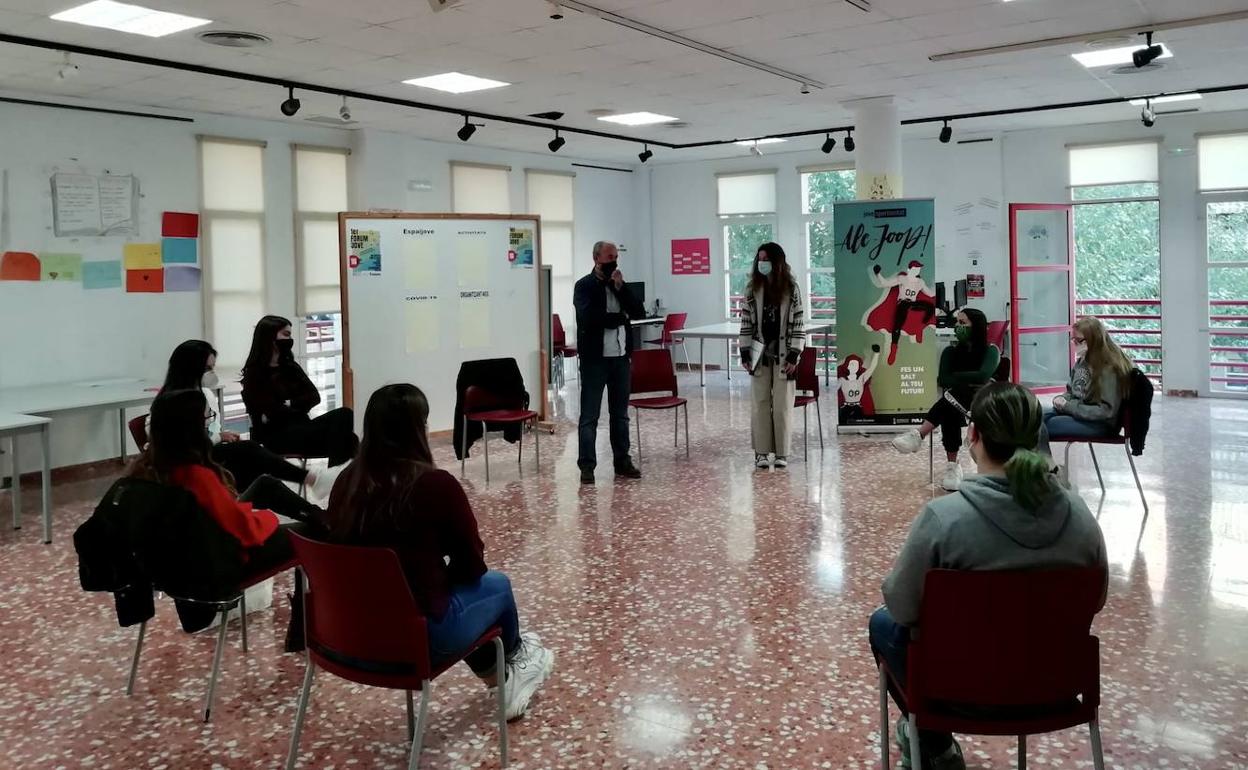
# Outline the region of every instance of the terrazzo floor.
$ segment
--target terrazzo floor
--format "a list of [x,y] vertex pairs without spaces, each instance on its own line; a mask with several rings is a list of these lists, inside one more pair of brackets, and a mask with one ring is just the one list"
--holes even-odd
[[[578,485],[572,403],[561,403],[558,433],[544,440],[540,472],[495,443],[488,486],[479,457],[469,462],[465,485],[482,527],[489,563],[512,576],[525,626],[538,632],[558,656],[555,673],[511,732],[512,768],[877,768],[877,683],[865,634],[867,616],[880,602],[879,586],[918,508],[932,495],[925,456],[899,457],[882,439],[833,435],[834,410],[825,404],[825,447],[812,446],[809,462],[801,460],[800,425],[789,470],[756,472],[751,466],[747,384],[711,374],[707,389],[683,373],[680,384],[690,400],[691,460],[673,446],[669,415],[643,415],[643,480],[615,482],[602,467],[596,487]],[[1152,514],[1145,520],[1124,456],[1107,448],[1101,455],[1108,491],[1102,500],[1085,450],[1076,451],[1073,475],[1105,529],[1111,564],[1110,601],[1093,628],[1102,641],[1103,725],[1107,766],[1114,768],[1248,768],[1248,402],[1158,399],[1147,450],[1139,465]],[[29,527],[0,533],[0,768],[273,768],[283,762],[305,661],[280,649],[288,614],[284,601],[251,617],[251,652],[242,654],[232,629],[211,725],[198,718],[214,638],[182,634],[167,600],[150,626],[135,696],[126,698],[123,687],[136,630],[117,628],[110,596],[79,591],[71,535],[115,476],[116,467],[55,488],[55,542],[39,544],[35,487],[25,497]],[[303,768],[397,768],[407,766],[402,694],[352,685],[323,673],[317,679],[299,758]],[[436,682],[422,768],[497,767],[492,700],[462,666]],[[1091,768],[1084,729],[1030,739],[1030,767]],[[971,769],[1014,767],[1014,740],[960,736]],[[441,466],[456,467],[447,439],[435,448]],[[278,579],[278,594],[290,589],[289,574]],[[604,423],[599,453],[609,458]],[[573,380],[563,394],[576,400]]]

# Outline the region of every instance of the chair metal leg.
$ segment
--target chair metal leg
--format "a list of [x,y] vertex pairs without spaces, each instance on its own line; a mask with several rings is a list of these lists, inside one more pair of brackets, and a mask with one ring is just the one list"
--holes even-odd
[[300,481],[298,492],[301,497],[306,496],[306,477],[308,469],[308,458],[304,457],[300,458],[300,465],[305,477]]
[[635,414],[634,421],[636,426],[637,440],[637,447],[638,463],[640,463],[642,458],[642,449],[640,425],[640,409],[635,409]]
[[136,681],[139,662],[146,630],[146,621],[142,621],[140,625],[135,647],[132,657],[129,675],[126,687],[126,695],[129,696],[133,694],[134,685]]
[[225,646],[225,638],[227,627],[228,614],[230,607],[225,607],[221,612],[216,646],[214,652],[213,666],[210,675],[204,706],[204,723],[210,722],[211,711]]
[[1103,496],[1105,493],[1105,488],[1102,475],[1099,467],[1099,463],[1095,454],[1094,447],[1090,442],[1088,446],[1092,459],[1095,471],[1097,472],[1098,483]]
[[679,410],[674,408],[673,413],[674,420],[673,427],[673,444],[674,448],[678,448],[679,444]]
[[531,430],[534,440],[535,467],[540,470],[540,432],[535,419]]
[[522,459],[523,447],[524,433],[527,426],[525,424],[521,424],[521,433],[520,438],[517,443],[518,447],[518,469],[522,469]]
[[1018,761],[1017,766],[1018,770],[1026,770],[1027,766],[1027,750],[1026,735],[1018,735]]
[[687,371],[692,371],[691,362],[688,353],[688,348],[686,344],[682,342],[681,347],[683,353],[686,360]]
[[803,436],[804,440],[803,445],[803,460],[808,461],[809,440],[808,427],[808,408],[804,406],[803,409]]
[[1094,766],[1095,770],[1105,770],[1099,723],[1099,715],[1089,723],[1090,737]]
[[422,683],[420,707],[415,729],[415,735],[412,741],[411,753],[408,766],[409,770],[416,770],[419,765],[419,761],[423,740],[423,735],[427,722],[427,713],[432,682],[427,680]]
[[248,650],[247,608],[245,594],[245,589],[240,595],[239,605],[240,609],[241,640],[242,650],[245,654]]
[[815,402],[817,422],[817,427],[819,438],[819,444],[821,452],[823,451],[824,447],[821,412],[818,402]]
[[888,699],[887,674],[884,668],[880,665],[879,670],[880,716],[880,738],[881,766],[882,770],[890,770],[890,730],[888,714]]
[[286,764],[286,770],[293,770],[297,758],[298,748],[307,708],[310,698],[310,694],[315,668],[310,659],[306,659],[306,668],[296,712]]
[[489,463],[488,440],[488,427],[483,422],[483,434],[482,438],[483,444],[483,450],[485,466],[485,479],[488,485],[489,479]]
[[505,649],[501,637],[496,637],[494,641],[496,664],[495,672],[500,672],[499,683],[497,689],[497,718],[499,733],[500,767],[506,768],[508,763],[509,745],[509,738],[506,718],[505,705],[506,701],[505,694],[506,683],[505,670]]
[[684,403],[684,425],[686,441],[686,454],[687,460],[690,456],[689,432],[688,421],[688,403]]
[[929,443],[929,485],[934,483],[934,432],[928,435]]
[[414,740],[416,725],[412,691],[406,689],[405,695],[408,736],[408,741]]
[[923,767],[921,753],[919,734],[919,730],[917,726],[917,719],[914,713],[910,713],[908,720],[909,724],[909,744],[910,750],[911,766],[915,768],[919,768]]
[[1125,444],[1124,447],[1130,467],[1132,471],[1136,486],[1141,498],[1146,519],[1149,512],[1148,504],[1142,486],[1129,444]]

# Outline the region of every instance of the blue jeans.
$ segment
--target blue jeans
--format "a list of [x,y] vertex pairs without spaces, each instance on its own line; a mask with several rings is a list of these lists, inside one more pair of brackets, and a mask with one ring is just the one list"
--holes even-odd
[[1058,413],[1051,408],[1045,408],[1044,413],[1044,423],[1050,441],[1060,442],[1067,438],[1077,439],[1094,438],[1099,438],[1113,435],[1117,432],[1111,424],[1099,421],[1085,421],[1072,416]]
[[[886,607],[880,607],[871,615],[869,623],[869,641],[877,661],[883,661],[897,681],[904,683],[906,678],[908,645],[910,641],[910,628],[894,621]],[[939,756],[949,749],[953,741],[952,733],[919,729],[920,746],[925,757]],[[908,715],[904,703],[892,680],[888,684],[890,693],[903,714]]]
[[[476,583],[454,586],[448,611],[440,620],[428,619],[427,624],[431,660],[435,666],[442,662],[457,658],[489,629],[496,625],[501,627],[504,646],[508,659],[516,652],[520,643],[518,613],[509,578],[500,571],[487,571]],[[495,672],[495,652],[492,644],[478,649],[464,659],[477,676],[487,676]]]
[[581,389],[580,412],[578,428],[578,467],[593,470],[597,465],[596,453],[597,428],[601,411],[603,389],[606,388],[610,423],[610,440],[616,468],[631,463],[630,454],[628,403],[630,395],[631,364],[627,356],[594,359],[582,359],[580,365]]

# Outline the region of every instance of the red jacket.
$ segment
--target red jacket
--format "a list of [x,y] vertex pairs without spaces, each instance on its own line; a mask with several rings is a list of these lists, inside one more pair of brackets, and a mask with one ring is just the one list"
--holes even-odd
[[240,502],[236,497],[211,469],[202,465],[185,465],[174,469],[170,475],[172,483],[191,492],[201,507],[208,512],[221,528],[235,537],[244,548],[259,547],[279,528],[276,514],[268,510],[254,508],[250,503]]

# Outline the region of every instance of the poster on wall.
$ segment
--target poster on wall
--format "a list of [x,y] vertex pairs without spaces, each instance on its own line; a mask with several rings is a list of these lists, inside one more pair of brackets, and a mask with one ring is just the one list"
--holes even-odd
[[967,298],[984,298],[986,295],[986,284],[984,274],[966,274]]
[[136,233],[135,213],[137,209],[138,183],[134,176],[107,174],[100,176],[86,174],[54,173],[51,178],[54,234],[58,237],[83,236],[128,235]]
[[933,330],[936,316],[934,281],[935,274],[934,201],[930,199],[836,202],[833,219],[836,229],[838,403],[841,429],[889,428],[919,424],[937,396],[937,341]]
[[348,259],[353,275],[365,274],[370,275],[378,275],[381,271],[382,259],[380,239],[380,232],[376,230],[368,230],[352,228],[349,234],[349,255]]
[[671,275],[710,275],[710,241],[707,237],[699,239],[673,239],[671,243]]
[[534,232],[532,228],[510,227],[509,232],[509,243],[508,260],[513,268],[521,268],[532,269],[534,265]]

